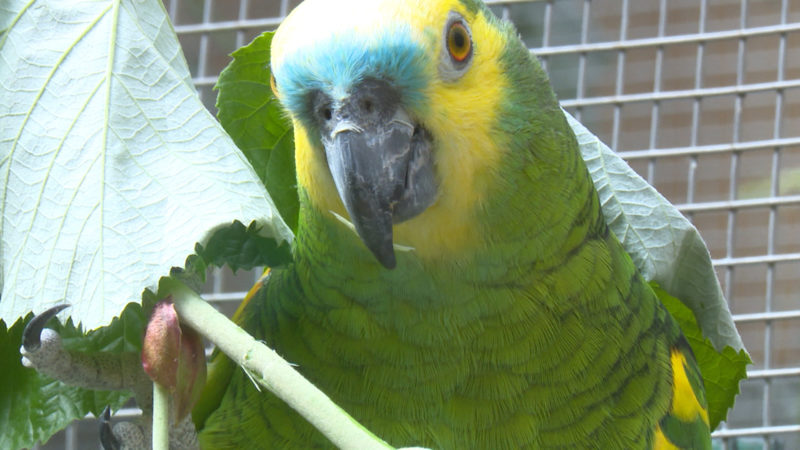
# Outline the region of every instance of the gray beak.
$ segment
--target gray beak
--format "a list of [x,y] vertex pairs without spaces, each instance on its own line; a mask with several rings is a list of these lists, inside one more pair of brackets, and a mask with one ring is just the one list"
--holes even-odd
[[384,267],[391,269],[397,265],[394,251],[392,225],[416,216],[432,204],[436,196],[436,187],[431,150],[431,139],[427,131],[413,121],[400,104],[397,92],[384,81],[366,80],[354,88],[349,97],[335,104],[328,104],[322,118],[322,140],[328,165],[340,197],[362,241]]

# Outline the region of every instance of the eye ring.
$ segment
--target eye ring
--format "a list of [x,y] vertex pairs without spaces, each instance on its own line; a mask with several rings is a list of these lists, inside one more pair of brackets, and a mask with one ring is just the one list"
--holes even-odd
[[451,11],[442,30],[441,39],[441,48],[438,69],[439,75],[441,79],[447,82],[453,82],[459,79],[468,71],[471,66],[476,47],[471,34],[469,23],[462,15],[455,11]]
[[446,36],[446,45],[448,52],[454,63],[461,64],[466,63],[472,54],[472,43],[469,31],[463,21],[459,20],[454,20],[449,24]]

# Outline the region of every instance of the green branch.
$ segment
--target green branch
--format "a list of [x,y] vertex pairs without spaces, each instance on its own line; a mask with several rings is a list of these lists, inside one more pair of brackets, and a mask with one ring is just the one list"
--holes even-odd
[[153,450],[169,450],[169,410],[170,394],[169,389],[153,381],[153,427],[152,446]]

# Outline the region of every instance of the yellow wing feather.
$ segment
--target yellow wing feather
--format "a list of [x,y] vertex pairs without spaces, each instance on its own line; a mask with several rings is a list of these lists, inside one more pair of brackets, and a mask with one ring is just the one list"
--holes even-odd
[[[687,374],[686,369],[689,364],[685,355],[681,349],[676,347],[671,350],[670,361],[672,370],[673,380],[671,405],[668,415],[687,425],[687,434],[692,432],[689,428],[697,425],[698,417],[708,428],[709,424],[708,410],[698,398]],[[663,421],[656,426],[653,450],[674,450],[684,448],[698,448],[697,446],[687,447],[680,447],[674,444],[667,436],[662,429]],[[704,442],[701,448],[707,447]]]

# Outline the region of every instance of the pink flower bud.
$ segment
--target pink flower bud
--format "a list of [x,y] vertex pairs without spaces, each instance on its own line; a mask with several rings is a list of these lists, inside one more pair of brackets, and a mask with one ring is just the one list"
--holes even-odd
[[199,397],[206,379],[206,363],[202,337],[192,329],[181,326],[170,296],[155,305],[146,329],[142,351],[142,362],[145,372],[157,383],[167,388],[172,396],[175,418],[176,423],[187,415]]

